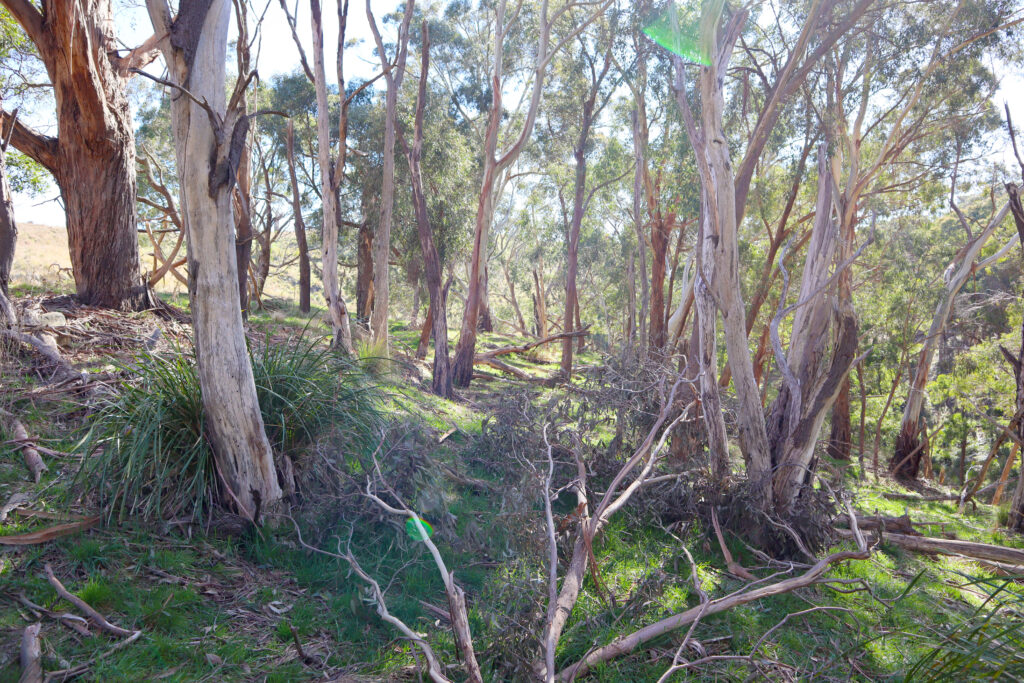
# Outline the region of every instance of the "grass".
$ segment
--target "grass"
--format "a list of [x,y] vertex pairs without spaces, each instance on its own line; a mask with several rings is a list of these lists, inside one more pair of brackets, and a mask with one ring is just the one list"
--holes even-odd
[[[201,520],[215,499],[217,490],[212,448],[204,435],[204,422],[195,357],[181,350],[167,356],[142,354],[128,368],[132,379],[123,383],[119,394],[103,406],[83,440],[83,451],[101,453],[87,461],[82,480],[98,490],[110,516],[123,520],[136,515],[144,519],[170,519],[185,513]],[[249,351],[264,425],[273,447],[295,459],[321,434],[331,429],[344,434],[348,446],[364,450],[376,438],[380,425],[375,391],[352,365],[332,354],[321,341],[307,334],[281,340],[268,337],[256,348]]]
[[[308,680],[320,675],[298,660],[291,633],[332,672],[347,669],[377,681],[407,677],[417,660],[409,645],[379,618],[346,562],[301,550],[289,522],[236,539],[187,537],[157,524],[137,524],[138,500],[125,495],[123,522],[48,544],[0,554],[0,592],[65,611],[40,570],[49,561],[67,587],[123,627],[143,629],[141,640],[119,651],[107,637],[76,639],[51,620],[43,623],[46,670],[92,661],[86,680]],[[253,352],[265,422],[275,446],[294,455],[299,469],[315,442],[346,456],[365,452],[380,426],[390,426],[392,448],[378,454],[391,481],[438,531],[433,538],[469,598],[471,627],[488,680],[527,680],[526,663],[535,655],[539,598],[546,588],[536,528],[542,512],[522,462],[487,445],[482,424],[507,397],[505,384],[476,383],[457,403],[439,399],[389,372],[371,385],[309,338],[294,340],[307,319],[254,314],[250,323],[268,336]],[[783,616],[815,605],[836,608],[793,619],[759,644],[758,657],[793,667],[800,678],[873,680],[974,678],[1016,675],[1020,650],[1020,626],[1003,614],[1021,609],[1019,591],[973,563],[953,558],[926,558],[883,544],[870,560],[850,562],[831,571],[832,578],[866,581],[874,592],[844,592],[821,586],[757,602],[701,621],[692,635],[708,655],[746,655]],[[744,585],[726,572],[715,540],[699,523],[664,530],[641,511],[617,517],[594,547],[601,582],[616,598],[611,603],[588,576],[556,658],[561,667],[583,656],[590,648],[698,603],[682,543],[692,552],[703,588],[716,598]],[[345,473],[354,483],[297,510],[304,537],[330,552],[346,541],[364,568],[387,588],[388,609],[428,637],[443,661],[458,662],[450,632],[423,604],[446,607],[441,581],[425,547],[408,539],[401,522],[359,505],[363,476],[356,456]],[[132,414],[121,404],[120,439],[158,433],[167,417],[186,436],[160,436],[160,444],[190,445],[202,428],[193,407],[166,374],[181,382],[192,371],[186,355],[138,360],[138,383],[124,388],[143,412]],[[959,517],[952,504],[889,500],[884,493],[899,490],[895,483],[849,482],[861,511],[943,521],[959,538],[1024,547],[1024,540],[994,530],[999,510],[983,504]],[[656,680],[683,638],[678,632],[664,637],[642,652],[597,667],[588,681]],[[0,683],[18,680],[17,639],[26,622],[10,599],[0,601]],[[140,450],[133,464],[149,483],[184,471],[188,456],[162,447],[162,452]],[[55,412],[21,405],[32,430],[60,450],[74,451]],[[745,663],[721,662],[678,675],[673,680],[734,680],[756,675]],[[0,444],[0,500],[28,486],[15,452]],[[770,574],[736,537],[727,537],[736,559],[762,577]],[[375,405],[374,420],[322,407],[324,392],[342,406]],[[431,462],[493,484],[485,490],[453,480]],[[2,526],[3,535],[37,528],[41,523],[12,515]],[[57,462],[42,485],[59,489],[70,475]],[[536,374],[549,373],[553,366],[509,358]],[[417,330],[398,331],[395,347],[415,342]],[[548,388],[535,393],[535,402],[546,402],[560,390]],[[509,339],[482,335],[482,344],[506,345]],[[460,430],[440,444],[436,438],[454,425]],[[571,506],[559,501],[556,513],[565,516]],[[793,672],[762,664],[780,677]],[[181,418],[169,406],[188,406]]]

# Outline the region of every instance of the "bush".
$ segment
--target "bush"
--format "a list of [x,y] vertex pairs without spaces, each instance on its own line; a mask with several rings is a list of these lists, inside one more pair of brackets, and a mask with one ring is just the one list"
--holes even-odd
[[[194,353],[180,351],[168,356],[141,354],[126,368],[131,378],[122,384],[120,392],[103,405],[83,440],[84,452],[96,454],[87,459],[81,474],[97,492],[110,517],[173,518],[183,514],[201,520],[217,499],[216,473],[210,445],[203,433],[203,415]],[[265,430],[274,448],[295,457],[322,434],[332,430],[349,450],[361,451],[373,443],[381,425],[377,393],[357,367],[331,353],[320,340],[300,336],[285,343],[267,340],[257,349],[249,351]]]

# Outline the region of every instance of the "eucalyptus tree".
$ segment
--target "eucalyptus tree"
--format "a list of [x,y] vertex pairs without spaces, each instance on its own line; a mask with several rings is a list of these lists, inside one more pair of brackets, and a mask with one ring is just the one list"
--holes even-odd
[[[523,3],[518,4],[507,13],[507,0],[498,0],[494,8],[492,63],[490,78],[491,100],[482,150],[482,177],[470,265],[470,272],[459,340],[456,347],[453,369],[453,380],[456,386],[468,386],[472,380],[478,322],[480,318],[489,232],[494,215],[495,206],[507,178],[501,178],[519,157],[532,134],[544,93],[547,70],[553,58],[572,40],[611,5],[614,0],[599,0],[598,4],[570,0],[554,8],[549,6],[549,0],[539,0],[539,7],[528,7]],[[529,69],[522,83],[516,83],[530,94],[525,111],[515,118],[511,130],[501,131],[501,125],[506,113],[503,105],[506,62],[504,51],[506,41],[521,15],[525,15],[527,9],[534,10],[536,21],[536,46]],[[499,153],[499,142],[506,138],[515,140]],[[556,33],[554,28],[562,20],[569,25],[563,31]],[[582,18],[574,15],[576,8],[586,11]]]
[[[339,193],[344,177],[347,153],[347,111],[349,98],[341,97],[337,144],[339,150],[334,154],[331,133],[330,110],[324,58],[323,22],[321,0],[310,0],[313,66],[308,63],[302,43],[298,35],[295,19],[290,13],[285,0],[281,0],[281,6],[286,15],[304,72],[316,91],[317,156],[320,172],[320,195],[322,206],[322,272],[324,293],[332,327],[332,345],[350,355],[354,354],[349,312],[340,289],[338,275]],[[338,0],[338,16],[337,73],[340,94],[345,92],[344,66],[345,39],[349,5],[348,0]]]
[[385,107],[385,129],[382,166],[383,179],[380,200],[380,225],[374,240],[374,304],[371,315],[370,330],[373,342],[383,345],[386,354],[388,339],[388,317],[390,298],[389,268],[394,194],[395,143],[398,97],[405,74],[409,40],[409,29],[415,6],[414,0],[406,0],[405,7],[397,38],[396,53],[393,62],[388,58],[385,46],[371,9],[370,0],[366,1],[366,12],[377,50],[386,84]]
[[696,261],[699,280],[695,293],[699,325],[700,393],[715,476],[724,477],[728,471],[728,442],[717,384],[716,319],[721,312],[728,360],[739,401],[736,425],[756,505],[766,510],[770,507],[773,473],[783,471],[774,466],[745,328],[745,311],[740,284],[738,227],[742,219],[753,173],[762,152],[789,99],[797,91],[821,57],[856,24],[871,2],[862,0],[846,13],[833,18],[835,2],[816,3],[798,27],[787,56],[767,82],[756,124],[747,137],[744,154],[734,174],[724,126],[725,78],[734,47],[747,20],[746,9],[726,14],[723,1],[719,0],[704,5],[699,19],[700,50],[706,63],[700,66],[696,89],[700,97],[699,123],[690,106],[685,64],[680,56],[674,58],[676,97],[691,144],[696,153],[702,193],[702,220]]
[[70,256],[77,294],[84,304],[124,309],[142,307],[147,299],[141,284],[136,228],[136,185],[133,122],[125,88],[134,70],[154,58],[153,39],[126,54],[120,47],[114,29],[112,0],[94,0],[84,5],[76,0],[44,0],[39,6],[28,0],[3,0],[3,5],[34,45],[51,84],[56,105],[57,136],[41,134],[7,111],[0,111],[0,119],[10,132],[10,144],[51,172],[64,200]]
[[148,9],[170,76],[168,83],[176,95],[171,100],[171,114],[180,187],[182,220],[188,238],[190,299],[206,434],[211,442],[225,500],[234,503],[240,514],[256,522],[262,512],[275,506],[282,497],[271,448],[264,429],[238,301],[238,281],[231,202],[231,194],[249,119],[241,105],[249,75],[239,76],[230,103],[226,102],[225,63],[231,8],[230,0],[184,0],[173,18],[166,0],[148,0]]

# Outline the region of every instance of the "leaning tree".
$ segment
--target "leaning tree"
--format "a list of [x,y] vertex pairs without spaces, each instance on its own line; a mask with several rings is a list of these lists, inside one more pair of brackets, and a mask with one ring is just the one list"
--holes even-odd
[[13,124],[12,145],[47,169],[54,177],[65,204],[69,249],[77,293],[82,303],[115,308],[134,308],[144,301],[136,234],[136,186],[133,123],[125,88],[133,69],[147,62],[154,53],[148,44],[121,56],[114,30],[112,0],[43,0],[38,7],[28,0],[0,0],[34,44],[52,85],[56,103],[57,136],[42,135],[6,112],[0,112],[5,128]]
[[242,102],[248,78],[240,77],[229,105],[225,103],[225,58],[231,6],[229,0],[183,0],[173,21],[166,0],[148,0],[148,9],[170,73],[172,92],[172,121],[181,194],[182,217],[189,245],[189,287],[205,428],[213,448],[216,467],[227,500],[233,502],[241,515],[255,521],[261,512],[283,497],[259,407],[238,300],[238,282],[231,195],[249,123]]

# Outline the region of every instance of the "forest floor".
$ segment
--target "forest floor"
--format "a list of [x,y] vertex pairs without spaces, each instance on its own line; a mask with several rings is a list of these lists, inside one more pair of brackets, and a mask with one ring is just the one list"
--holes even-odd
[[[0,683],[19,680],[19,645],[25,625],[42,621],[43,666],[53,680],[137,681],[142,680],[350,681],[417,680],[417,659],[409,643],[376,616],[362,583],[342,560],[302,549],[290,519],[276,518],[255,533],[206,535],[190,525],[113,519],[45,543],[0,547]],[[543,522],[543,510],[523,493],[537,484],[527,462],[542,455],[505,452],[496,435],[511,403],[549,404],[559,399],[562,388],[500,377],[478,381],[451,403],[429,394],[429,365],[412,359],[419,331],[395,324],[395,361],[363,360],[383,396],[382,407],[392,448],[378,455],[406,479],[395,487],[410,492],[417,510],[436,527],[435,541],[468,596],[477,655],[490,680],[526,680],[533,645],[516,624],[531,623],[538,597],[544,595],[543,558],[523,556]],[[1021,592],[1000,582],[997,572],[968,559],[914,554],[883,542],[870,559],[847,562],[831,570],[834,578],[860,580],[871,590],[844,590],[820,585],[748,604],[700,621],[685,657],[751,655],[750,660],[722,659],[676,676],[674,680],[816,679],[845,680],[902,679],[960,625],[973,629],[992,592]],[[596,645],[697,603],[683,544],[692,553],[703,587],[714,597],[737,590],[746,583],[728,573],[713,533],[698,522],[638,510],[617,518],[593,548],[604,590],[597,591],[590,577],[563,636],[558,662],[573,663]],[[34,370],[35,359],[20,350],[0,348],[0,408],[17,414],[44,453],[50,471],[33,484],[11,435],[0,432],[0,504],[22,501],[0,513],[0,536],[23,534],[96,514],[76,477],[82,458],[79,441],[93,414],[77,394],[46,384]],[[384,586],[389,610],[430,638],[457,681],[461,676],[445,615],[443,586],[426,548],[406,537],[402,524],[360,508],[357,489],[333,497],[311,488],[293,512],[308,542],[335,553],[344,538],[364,569]],[[111,377],[161,328],[157,352],[187,347],[188,327],[146,314],[117,314],[80,309],[67,312],[68,325],[57,341],[76,368]],[[893,500],[886,495],[911,493],[888,478],[859,480],[853,470],[831,462],[862,514],[902,515],[939,525],[937,535],[1024,548],[1024,539],[997,530],[998,508],[981,503],[958,515],[954,501]],[[592,671],[588,681],[654,681],[668,668],[684,634],[678,633]],[[58,615],[77,610],[59,597],[44,573],[48,564],[65,587],[119,626],[141,634],[133,640],[109,636]],[[293,334],[317,321],[283,305],[250,316],[252,336]],[[736,560],[761,577],[775,572],[735,535],[726,536]],[[293,456],[299,469],[313,471],[321,452],[351,448],[342,435],[333,435],[306,453]],[[558,367],[541,353],[507,360],[540,380]],[[481,345],[492,348],[517,341],[500,335],[483,335]],[[21,288],[21,301],[44,299],[43,291]],[[571,503],[555,507],[560,519],[571,524]],[[598,355],[587,353],[581,363],[599,364]]]

